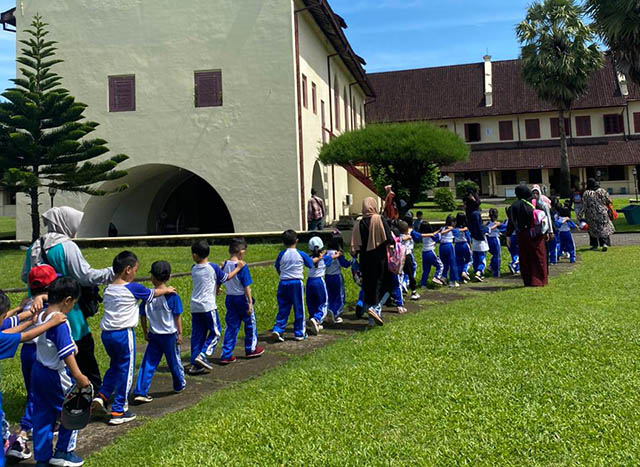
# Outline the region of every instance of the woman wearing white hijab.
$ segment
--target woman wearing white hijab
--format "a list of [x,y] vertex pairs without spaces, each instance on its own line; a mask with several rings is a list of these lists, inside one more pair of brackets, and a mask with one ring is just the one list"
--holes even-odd
[[[54,207],[45,212],[42,216],[47,232],[44,236],[39,239],[28,249],[22,273],[22,281],[28,284],[28,274],[33,266],[49,263],[59,275],[73,277],[83,286],[91,286],[104,284],[113,281],[114,277],[112,268],[98,269],[92,269],[83,256],[79,248],[72,240],[76,235],[80,226],[83,216],[82,212],[69,207]],[[80,369],[90,380],[94,387],[101,387],[101,377],[94,353],[94,343],[90,328],[80,308],[76,305],[68,315],[68,319],[72,332],[72,336],[78,348],[76,359]],[[46,262],[42,254],[42,247],[46,253]]]

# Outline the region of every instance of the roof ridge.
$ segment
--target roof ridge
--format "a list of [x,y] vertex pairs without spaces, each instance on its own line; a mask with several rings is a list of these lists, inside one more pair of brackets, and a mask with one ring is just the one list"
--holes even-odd
[[[366,73],[370,76],[387,74],[394,73],[410,72],[432,70],[436,70],[450,68],[455,68],[468,67],[477,65],[481,65],[485,62],[472,62],[468,63],[459,64],[451,65],[444,65],[432,67],[425,67],[397,70],[381,71],[383,72]],[[492,64],[512,62],[517,62],[521,61],[520,57],[515,59],[492,60]]]

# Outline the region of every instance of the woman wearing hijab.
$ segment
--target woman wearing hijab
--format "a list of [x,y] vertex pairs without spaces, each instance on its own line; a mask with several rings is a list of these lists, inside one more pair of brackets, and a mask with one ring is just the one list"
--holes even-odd
[[602,251],[606,251],[611,245],[610,236],[615,233],[615,228],[609,217],[608,207],[611,203],[608,193],[598,185],[595,179],[592,178],[587,180],[587,188],[583,195],[583,216],[589,227],[590,244],[592,250],[597,250],[598,246],[602,247]]
[[[83,256],[79,248],[72,240],[76,236],[82,220],[83,212],[69,207],[55,207],[45,212],[42,216],[47,233],[39,239],[28,249],[22,272],[22,281],[27,283],[29,272],[33,266],[49,263],[59,275],[73,277],[83,286],[91,286],[104,284],[113,281],[114,275],[112,268],[96,270],[91,268]],[[101,386],[101,376],[94,353],[94,340],[87,322],[77,303],[68,316],[73,338],[78,348],[76,359],[81,372],[87,376],[95,388]],[[43,257],[43,248],[45,253]]]
[[392,285],[392,276],[388,269],[387,246],[391,244],[392,236],[389,225],[385,219],[377,213],[377,204],[374,198],[369,197],[363,201],[362,212],[362,218],[355,223],[352,236],[351,249],[352,255],[358,258],[362,274],[362,288],[364,295],[365,309],[371,320],[380,326],[384,324],[380,314],[384,296],[388,298]]
[[510,235],[515,231],[518,237],[520,258],[520,271],[525,287],[542,287],[548,285],[548,270],[547,263],[546,234],[532,235],[534,208],[532,204],[533,194],[528,187],[521,185],[516,188],[516,195],[518,199],[509,209],[509,226],[506,233],[508,245]]

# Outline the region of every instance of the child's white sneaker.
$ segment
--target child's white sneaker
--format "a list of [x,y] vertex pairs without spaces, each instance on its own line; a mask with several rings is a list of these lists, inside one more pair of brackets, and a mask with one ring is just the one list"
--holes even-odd
[[483,276],[481,272],[482,271],[479,271],[475,273],[475,279],[480,282],[483,282],[484,280]]
[[275,331],[273,331],[272,334],[272,336],[275,342],[285,342],[285,340],[283,336],[279,333]]
[[469,281],[470,279],[470,277],[468,273],[466,272],[462,272],[461,276],[465,281]]
[[308,330],[311,335],[318,335],[319,331],[320,331],[320,327],[319,323],[314,319],[316,318],[312,318],[309,320],[309,324],[307,327]]
[[412,295],[411,295],[410,299],[415,301],[420,299],[420,295],[416,292],[418,291],[413,291]]
[[439,278],[435,277],[432,279],[432,283],[442,286],[444,285],[444,282]]

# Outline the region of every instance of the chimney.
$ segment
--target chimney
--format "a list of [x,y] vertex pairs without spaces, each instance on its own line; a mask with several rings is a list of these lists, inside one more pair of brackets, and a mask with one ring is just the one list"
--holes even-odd
[[485,90],[485,107],[493,107],[493,83],[492,64],[490,55],[484,55],[484,68]]
[[619,71],[617,73],[617,77],[620,91],[622,96],[626,97],[629,95],[628,86],[627,80],[625,74],[624,74]]

